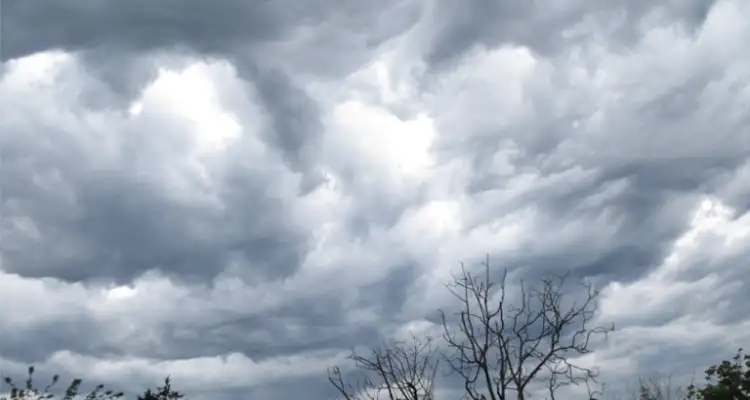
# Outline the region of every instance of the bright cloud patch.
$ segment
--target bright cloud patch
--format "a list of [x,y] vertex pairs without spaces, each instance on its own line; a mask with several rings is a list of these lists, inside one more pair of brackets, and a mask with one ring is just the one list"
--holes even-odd
[[405,122],[384,109],[353,101],[340,104],[334,108],[332,114],[334,140],[337,146],[346,146],[346,150],[357,155],[356,159],[362,163],[362,167],[377,171],[382,170],[393,179],[398,179],[402,176],[408,179],[422,180],[426,178],[432,162],[431,145],[435,135],[435,128],[430,118],[423,114]]
[[218,89],[213,82],[212,73],[218,73],[226,75],[232,74],[231,66],[224,64],[216,64],[195,63],[180,71],[162,69],[155,80],[143,91],[141,99],[132,104],[129,110],[130,114],[135,117],[140,115],[145,110],[152,113],[165,113],[173,115],[178,118],[184,118],[194,126],[194,137],[196,150],[200,153],[222,150],[241,135],[242,128],[230,112],[222,110],[219,104]]

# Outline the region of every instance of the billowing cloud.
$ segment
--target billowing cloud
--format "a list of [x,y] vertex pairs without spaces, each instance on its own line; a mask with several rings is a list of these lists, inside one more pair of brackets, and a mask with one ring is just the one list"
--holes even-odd
[[583,360],[600,366],[604,379],[619,381],[656,369],[686,376],[750,340],[750,311],[741,301],[750,281],[746,264],[750,226],[750,133],[746,109],[750,96],[750,8],[742,1],[589,2],[569,1],[546,6],[508,2],[389,1],[385,2],[227,2],[220,7],[201,2],[9,1],[2,2],[2,69],[0,73],[0,173],[1,199],[0,370],[18,374],[28,363],[122,386],[154,384],[166,374],[196,398],[292,398],[329,393],[324,367],[341,362],[350,347],[370,346],[408,332],[433,333],[435,310],[453,306],[444,285],[461,260],[472,266],[489,254],[495,272],[508,267],[513,278],[535,279],[549,272],[572,271],[574,277],[590,279],[603,290],[599,321],[615,323],[619,330]]

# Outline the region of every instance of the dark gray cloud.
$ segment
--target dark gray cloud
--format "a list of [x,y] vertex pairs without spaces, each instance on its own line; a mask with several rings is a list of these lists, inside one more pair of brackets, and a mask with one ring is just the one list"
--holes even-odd
[[305,174],[314,174],[305,176],[302,189],[312,189],[321,181],[315,174],[315,166],[313,157],[316,150],[317,139],[321,133],[322,128],[319,118],[319,111],[314,101],[301,89],[294,86],[283,72],[278,70],[262,71],[256,70],[246,79],[256,83],[258,92],[272,117],[272,127],[268,130],[266,138],[270,146],[280,149],[285,160],[293,171]]
[[[164,182],[147,175],[160,173],[160,169],[174,167],[155,149],[132,142],[134,154],[123,154],[122,165],[107,171],[96,170],[96,166],[86,165],[87,157],[81,154],[85,150],[65,140],[66,133],[54,128],[48,132],[36,131],[34,141],[20,134],[13,137],[26,143],[9,143],[5,146],[3,169],[7,178],[4,184],[5,216],[21,215],[35,222],[40,235],[49,239],[43,243],[19,236],[7,236],[4,254],[6,270],[28,276],[54,276],[73,281],[111,275],[119,281],[127,281],[150,269],[157,268],[189,277],[211,278],[234,257],[258,266],[257,272],[268,278],[282,277],[292,273],[306,247],[304,235],[287,226],[283,212],[266,187],[277,183],[239,166],[228,174],[220,184],[219,195],[231,214],[165,197]],[[123,166],[140,164],[145,171],[138,173]],[[60,193],[68,191],[73,197],[68,204]],[[49,148],[46,140],[61,143]],[[45,179],[54,187],[38,184]],[[28,177],[37,174],[37,185]]]
[[200,2],[183,2],[173,1],[154,4],[147,2],[135,2],[114,6],[103,1],[84,2],[76,1],[65,1],[48,4],[38,1],[22,2],[15,1],[4,4],[5,24],[4,55],[7,59],[53,48],[60,48],[64,50],[79,50],[105,46],[128,52],[147,50],[158,47],[188,46],[202,52],[214,52],[234,46],[243,39],[254,41],[282,38],[296,15],[280,16],[281,5],[264,2],[246,2],[234,1],[225,3],[223,7],[212,7]]
[[431,330],[437,307],[450,311],[454,305],[442,286],[463,260],[473,268],[489,253],[495,277],[505,267],[528,282],[550,273],[572,270],[572,278],[587,278],[603,289],[601,321],[615,321],[623,331],[591,356],[610,380],[630,379],[649,367],[685,366],[680,375],[704,367],[714,355],[750,341],[750,312],[740,304],[748,285],[747,256],[750,132],[745,108],[749,97],[747,30],[750,11],[742,1],[569,1],[551,5],[480,1],[297,2],[228,1],[219,6],[200,1],[131,2],[6,0],[2,4],[2,69],[0,73],[0,155],[2,280],[0,284],[0,370],[19,373],[28,362],[124,387],[157,383],[168,372],[195,398],[322,398],[332,394],[325,380],[325,366],[341,362],[349,348],[373,346],[409,329]]
[[267,45],[277,43],[282,45],[301,30],[305,40],[317,49],[313,52],[306,52],[302,60],[293,55],[287,61],[315,66],[320,70],[336,70],[345,65],[351,68],[352,57],[358,59],[355,53],[371,48],[408,28],[416,19],[419,8],[404,2],[373,3],[369,2],[354,4],[343,1],[314,1],[302,3],[291,1],[228,1],[218,8],[199,1],[167,1],[156,4],[146,1],[137,1],[114,5],[101,1],[83,2],[74,0],[57,2],[51,5],[35,0],[27,2],[11,1],[4,5],[4,21],[3,58],[9,59],[53,48],[75,51],[86,51],[106,49],[110,52],[129,54],[163,48],[179,50],[190,49],[202,54],[217,54],[240,58],[249,51],[256,61],[279,61],[254,51],[263,51]]
[[[616,45],[630,46],[642,36],[638,22],[653,13],[693,31],[699,28],[715,1],[669,1],[656,3],[644,1],[614,1],[593,3],[584,1],[572,0],[553,5],[530,2],[520,4],[510,1],[473,0],[461,4],[448,1],[434,1],[436,24],[436,33],[426,54],[429,61],[437,65],[449,62],[476,45],[492,47],[509,43],[526,46],[544,54],[552,54],[564,51],[572,44],[587,40],[584,35],[601,34],[590,29],[605,28],[605,35]],[[572,34],[582,24],[589,32]]]

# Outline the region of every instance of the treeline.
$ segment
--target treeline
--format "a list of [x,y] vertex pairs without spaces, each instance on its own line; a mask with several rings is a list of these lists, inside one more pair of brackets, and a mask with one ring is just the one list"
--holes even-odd
[[[81,390],[82,379],[73,379],[70,383],[66,385],[61,394],[56,393],[59,382],[59,375],[54,375],[50,383],[41,388],[36,386],[33,377],[35,369],[32,365],[28,369],[28,375],[23,385],[19,386],[9,377],[4,377],[4,381],[8,388],[9,396],[0,398],[0,400],[40,400],[53,399],[74,400],[78,399],[93,400],[109,400],[120,399],[124,397],[124,393],[106,389],[104,385],[100,384],[96,386],[91,390],[87,392]],[[184,394],[172,389],[170,378],[167,377],[162,386],[158,386],[154,389],[150,388],[146,389],[143,393],[137,396],[137,400],[173,400],[185,398]]]
[[[440,312],[442,326],[440,346],[433,339],[413,337],[410,341],[392,341],[363,354],[353,352],[350,357],[356,371],[351,374],[344,373],[337,365],[328,370],[328,380],[341,399],[434,400],[439,369],[445,370],[441,377],[451,375],[460,382],[461,398],[473,400],[524,400],[530,397],[555,400],[567,386],[585,387],[588,399],[605,399],[610,396],[598,390],[598,370],[575,362],[579,357],[591,352],[595,340],[605,337],[615,326],[594,326],[599,292],[586,282],[578,283],[580,290],[567,290],[568,276],[550,276],[529,287],[523,281],[512,287],[513,294],[506,290],[507,270],[495,281],[488,260],[478,275],[463,267],[447,288],[457,301],[456,312]],[[664,381],[652,379],[641,380],[627,400],[750,400],[750,357],[740,348],[735,356],[706,368],[703,382],[686,385],[683,390],[675,390]],[[52,393],[59,380],[57,376],[43,389],[36,388],[33,381],[34,368],[30,366],[25,384],[20,386],[8,378],[4,378],[11,395],[0,400],[66,399],[108,400],[122,398],[124,394],[106,390],[101,384],[85,394],[80,391],[81,379],[73,380],[58,396]],[[139,394],[137,400],[170,400],[183,398],[184,394],[173,389],[168,377],[162,385]]]

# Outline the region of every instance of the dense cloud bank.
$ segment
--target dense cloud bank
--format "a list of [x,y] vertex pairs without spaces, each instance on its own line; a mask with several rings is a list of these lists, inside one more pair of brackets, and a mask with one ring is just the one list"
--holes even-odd
[[567,1],[554,3],[498,1],[223,1],[221,7],[205,1],[81,1],[6,0],[2,4],[2,69],[0,73],[0,182],[1,188],[0,371],[17,374],[29,363],[117,385],[152,384],[170,372],[176,385],[196,398],[298,398],[301,393],[329,394],[324,367],[342,361],[351,346],[369,346],[407,331],[430,332],[437,309],[453,307],[444,285],[461,261],[473,266],[488,254],[496,271],[509,267],[513,279],[533,280],[551,272],[572,271],[574,277],[590,279],[603,290],[599,319],[619,327],[587,360],[601,367],[603,378],[617,381],[653,370],[689,374],[750,340],[750,311],[747,307],[750,218],[750,5],[743,1]]

